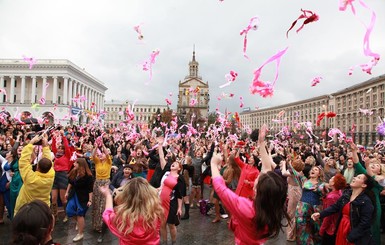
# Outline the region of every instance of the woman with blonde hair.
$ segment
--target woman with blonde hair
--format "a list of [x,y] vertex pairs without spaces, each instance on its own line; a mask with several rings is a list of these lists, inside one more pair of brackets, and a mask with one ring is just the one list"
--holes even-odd
[[320,222],[314,222],[311,218],[312,214],[321,210],[322,206],[321,200],[325,193],[325,186],[323,182],[324,177],[323,172],[323,168],[320,166],[313,166],[310,171],[308,180],[305,176],[299,176],[295,170],[293,171],[294,175],[298,178],[298,182],[302,189],[302,193],[301,198],[297,205],[295,214],[296,220],[296,240],[297,244],[321,244],[321,238],[319,234],[320,226]]
[[[108,185],[99,187],[100,192],[106,197],[106,205],[103,214],[103,220],[109,228],[112,233],[117,236],[119,240],[119,244],[141,244],[156,245],[160,244],[160,226],[164,219],[166,211],[169,209],[169,196],[177,181],[174,177],[170,176],[165,180],[160,199],[156,189],[149,184],[146,180],[140,177],[134,178],[124,186],[121,192],[117,195],[115,199],[117,206],[113,209],[113,199],[110,191]],[[163,196],[168,196],[168,198],[163,198]]]
[[85,216],[88,209],[92,204],[93,186],[93,179],[91,170],[90,170],[86,161],[84,158],[78,158],[74,164],[74,168],[70,172],[68,175],[69,182],[65,196],[68,200],[66,210],[68,217],[76,217],[78,233],[73,239],[74,243],[83,239],[83,235],[85,224]]

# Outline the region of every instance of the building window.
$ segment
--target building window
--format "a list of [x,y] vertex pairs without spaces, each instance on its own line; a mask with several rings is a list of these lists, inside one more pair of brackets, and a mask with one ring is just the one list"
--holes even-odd
[[4,88],[7,87],[7,80],[4,80]]
[[62,97],[58,96],[58,104],[62,103],[61,102],[61,98]]
[[61,82],[59,80],[58,87],[60,90],[61,88]]
[[17,85],[17,80],[15,80],[15,86],[14,86],[16,89]]
[[13,102],[16,102],[16,97],[17,99],[16,95],[15,93]]

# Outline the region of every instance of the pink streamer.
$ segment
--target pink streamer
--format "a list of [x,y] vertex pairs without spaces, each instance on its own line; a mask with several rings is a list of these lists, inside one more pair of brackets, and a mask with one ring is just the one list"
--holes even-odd
[[341,11],[345,11],[347,8],[349,4],[351,8],[351,9],[354,15],[355,13],[355,9],[352,3],[355,0],[340,0],[339,10]]
[[138,35],[138,39],[141,40],[143,40],[144,37],[141,30],[141,25],[143,24],[139,24],[139,25],[134,26],[134,30],[136,31]]
[[319,82],[320,84],[320,80],[324,78],[320,77],[316,77],[312,80],[311,85],[312,87],[316,86]]
[[172,105],[172,101],[168,98],[165,99],[165,100],[167,104],[168,105]]
[[328,133],[328,135],[331,139],[332,138],[329,142],[333,141],[333,137],[336,135],[340,136],[337,138],[340,140],[345,140],[346,138],[345,134],[341,132],[338,128],[331,128]]
[[359,111],[363,114],[368,116],[369,114],[369,116],[373,114],[373,111],[372,110],[359,108]]
[[372,68],[377,65],[377,64],[380,59],[380,55],[377,53],[372,52],[370,48],[370,36],[375,24],[376,20],[376,13],[371,8],[367,6],[363,0],[359,0],[359,2],[363,8],[365,8],[369,11],[371,12],[371,18],[370,22],[368,26],[357,16],[353,5],[353,0],[343,0],[345,1],[340,0],[340,4],[339,9],[341,11],[345,11],[348,5],[350,4],[353,15],[365,26],[366,30],[365,37],[364,35],[363,47],[364,55],[373,58],[367,63],[363,64],[354,66],[349,69],[349,75],[352,75],[354,68],[359,67],[360,67],[363,72],[365,72],[370,75],[372,74]]
[[0,93],[3,93],[6,97],[7,99],[7,93],[5,89],[4,88],[0,88]]
[[222,94],[218,97],[218,100],[225,99],[230,99],[234,97],[234,94],[233,93],[229,93],[229,94],[222,92],[224,93],[220,93]]
[[240,108],[243,108],[244,104],[243,102],[243,98],[244,97],[240,96]]
[[233,81],[234,82],[238,75],[238,73],[232,70],[231,69],[230,73],[225,75],[225,77],[227,81],[228,82],[224,84],[220,86],[219,87],[219,88],[223,88],[230,85]]
[[189,104],[190,106],[194,106],[197,105],[198,101],[196,99],[192,98],[191,100],[190,98],[190,103]]
[[299,19],[305,18],[305,20],[301,27],[295,31],[297,32],[297,33],[302,30],[302,29],[304,26],[305,25],[319,20],[319,16],[311,11],[307,10],[305,10],[301,9],[302,13],[298,18],[294,21],[289,29],[286,34],[286,35],[288,39],[288,34],[290,30],[294,27]]
[[141,68],[145,71],[149,71],[149,77],[151,81],[152,79],[152,65],[155,64],[155,60],[158,55],[159,55],[160,51],[158,50],[153,50],[151,54],[149,60],[146,61],[142,64],[143,68]]
[[44,105],[46,101],[45,96],[46,98],[46,93],[48,86],[49,88],[49,83],[47,82],[43,88],[42,92],[42,96],[39,101],[40,104],[43,105]]
[[37,62],[35,58],[33,57],[26,57],[24,54],[23,56],[23,60],[27,62],[28,64],[29,62],[29,69],[32,69],[33,67]]
[[249,58],[246,53],[247,45],[247,35],[250,30],[257,30],[259,22],[259,18],[258,17],[254,17],[252,18],[251,18],[248,25],[245,29],[241,30],[240,35],[244,35],[243,53],[245,58],[249,59]]
[[[167,104],[168,105],[172,105],[172,101],[171,98],[166,98],[165,100]],[[172,97],[172,92],[170,92],[169,95],[169,97]]]
[[[274,91],[274,86],[277,79],[278,79],[280,62],[282,57],[286,52],[288,48],[287,46],[287,48],[279,52],[270,58],[260,67],[256,70],[254,72],[254,77],[252,85],[250,87],[251,94],[255,94],[257,93],[264,98],[268,96],[272,96]],[[273,61],[276,61],[276,74],[273,83],[267,82],[260,80],[261,73],[264,66]]]

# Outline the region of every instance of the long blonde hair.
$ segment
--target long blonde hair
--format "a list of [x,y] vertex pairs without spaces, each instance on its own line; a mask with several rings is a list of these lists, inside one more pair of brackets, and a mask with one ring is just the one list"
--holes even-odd
[[125,236],[132,232],[135,226],[139,220],[142,220],[142,225],[144,229],[156,232],[157,224],[161,220],[164,215],[164,213],[159,196],[155,188],[150,185],[144,178],[139,177],[131,179],[124,187],[122,191],[119,195],[119,200],[123,201],[115,208],[116,215],[113,222],[119,232]]

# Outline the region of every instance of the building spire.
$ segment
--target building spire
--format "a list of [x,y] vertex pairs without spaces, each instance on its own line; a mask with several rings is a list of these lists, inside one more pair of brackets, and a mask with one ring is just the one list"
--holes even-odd
[[193,57],[192,61],[196,61],[195,58],[195,43],[193,46]]
[[198,77],[198,68],[199,64],[196,60],[195,55],[195,43],[193,46],[193,55],[192,60],[193,61],[189,62],[189,77]]

